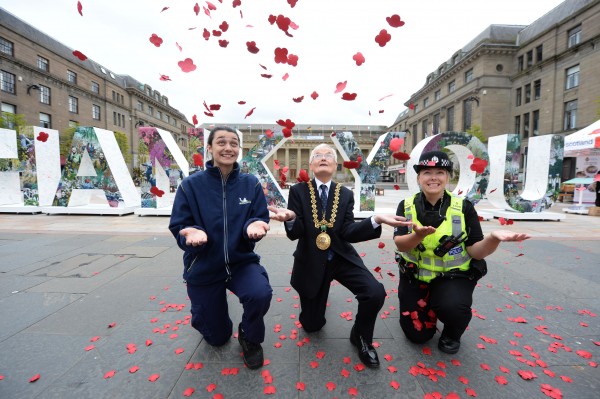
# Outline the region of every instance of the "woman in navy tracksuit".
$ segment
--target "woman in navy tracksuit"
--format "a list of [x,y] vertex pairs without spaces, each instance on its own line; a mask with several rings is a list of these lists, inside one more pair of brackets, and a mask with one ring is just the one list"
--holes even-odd
[[269,214],[261,184],[255,176],[241,173],[236,160],[240,152],[239,139],[236,131],[228,127],[217,127],[209,133],[207,149],[212,155],[212,160],[207,162],[205,170],[194,174],[183,180],[176,194],[169,226],[180,248],[184,250],[184,277],[191,302],[192,324],[210,345],[218,346],[226,343],[232,335],[232,322],[228,314],[227,289],[239,298],[244,310],[241,323],[238,328],[238,339],[242,347],[246,366],[253,369],[263,365],[262,343],[265,335],[264,316],[269,309],[272,293],[266,270],[259,263],[260,258],[254,251],[255,242],[264,237],[269,229]]

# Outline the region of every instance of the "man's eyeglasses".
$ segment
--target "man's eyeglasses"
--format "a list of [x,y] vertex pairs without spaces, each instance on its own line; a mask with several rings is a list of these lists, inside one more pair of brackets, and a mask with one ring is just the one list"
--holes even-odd
[[322,160],[320,159],[332,160],[335,158],[334,154],[330,153],[318,154],[318,153],[313,155],[313,160]]

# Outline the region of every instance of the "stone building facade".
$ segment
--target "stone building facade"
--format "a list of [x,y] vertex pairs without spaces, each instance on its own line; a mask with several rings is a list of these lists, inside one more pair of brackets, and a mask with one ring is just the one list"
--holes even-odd
[[[537,135],[552,134],[570,134],[596,121],[600,115],[600,0],[567,0],[528,26],[491,25],[427,76],[425,85],[404,104],[409,108],[399,115],[390,130],[407,132],[409,149],[425,137],[445,131],[466,131],[478,126],[485,137],[517,132],[521,137],[523,158],[526,163],[528,139]],[[574,175],[574,159],[565,158],[564,178]]]
[[182,149],[187,148],[187,130],[193,126],[181,112],[171,106],[166,96],[130,76],[117,74],[99,63],[90,59],[82,61],[76,57],[71,49],[16,17],[0,7],[0,100],[3,113],[23,115],[27,124],[55,129],[63,135],[67,129],[78,125],[95,127],[123,133],[128,137],[132,160],[131,167],[136,165],[138,144],[137,125],[153,126],[171,132]]

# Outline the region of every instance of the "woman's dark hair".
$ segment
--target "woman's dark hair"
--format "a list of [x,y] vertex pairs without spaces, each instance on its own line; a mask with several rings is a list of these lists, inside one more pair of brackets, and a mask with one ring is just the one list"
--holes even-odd
[[217,126],[210,131],[207,142],[209,143],[207,144],[212,146],[212,142],[215,134],[218,131],[225,131],[233,133],[237,136],[238,140],[240,139],[238,134],[236,130],[230,127],[226,126]]

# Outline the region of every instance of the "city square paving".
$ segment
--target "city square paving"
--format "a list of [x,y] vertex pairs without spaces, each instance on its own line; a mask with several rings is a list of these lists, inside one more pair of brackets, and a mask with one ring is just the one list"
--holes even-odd
[[[484,233],[501,227],[531,233],[533,239],[520,243],[504,243],[488,260],[489,275],[480,280],[474,296],[473,317],[459,353],[450,356],[437,350],[437,338],[422,346],[407,342],[400,329],[397,292],[398,270],[394,260],[392,230],[386,227],[380,239],[355,245],[368,267],[385,286],[388,294],[374,333],[381,364],[379,370],[365,369],[348,339],[358,303],[349,291],[335,282],[331,289],[326,325],[319,333],[305,334],[298,322],[299,298],[289,284],[294,244],[286,238],[279,222],[271,222],[272,232],[256,246],[274,289],[272,304],[266,318],[265,367],[252,371],[244,367],[236,337],[221,348],[209,347],[189,324],[189,302],[181,275],[181,252],[167,229],[168,217],[24,215],[0,214],[0,398],[472,398],[597,398],[600,387],[600,271],[600,217],[570,215],[561,222],[518,222],[504,227],[496,220],[482,221]],[[230,295],[230,314],[235,326],[240,320],[242,311],[235,295]]]

